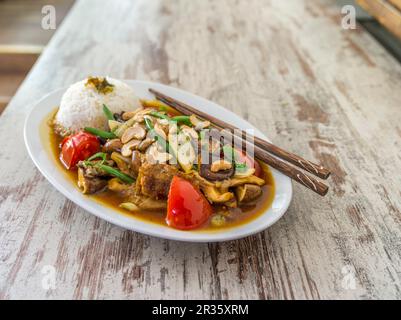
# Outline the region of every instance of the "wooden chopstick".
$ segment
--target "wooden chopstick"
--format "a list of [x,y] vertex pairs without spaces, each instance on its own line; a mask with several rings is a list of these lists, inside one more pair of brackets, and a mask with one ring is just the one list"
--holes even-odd
[[[278,158],[274,157],[265,150],[262,149],[258,146],[254,145],[254,149],[256,157],[284,174],[294,180],[300,183],[318,194],[322,196],[326,195],[328,191],[328,186],[313,177],[306,174],[301,171]],[[232,133],[226,130],[219,131],[222,136],[233,141],[236,146],[242,149],[244,143],[248,149],[251,147],[249,142],[243,139],[243,140],[239,142],[234,138]]]
[[[257,158],[265,162],[269,165],[296,181],[322,196],[326,195],[328,191],[328,186],[313,177],[306,174],[285,162],[273,156],[267,151],[255,143],[255,154]],[[176,109],[182,113],[188,115],[195,114],[201,118],[211,121],[213,125],[227,130],[222,130],[222,133],[228,138],[233,138],[233,135],[240,137],[242,141],[249,147],[249,142],[243,139],[242,135],[235,135],[235,131],[239,130],[238,128],[189,106],[183,103],[165,95],[151,88],[148,90],[155,95],[157,99]],[[307,166],[306,168],[297,161],[297,165],[300,166],[307,171]],[[299,157],[303,162],[301,163],[310,163],[310,162]],[[316,170],[313,171],[316,175]],[[230,129],[230,132],[226,129]]]
[[[292,153],[272,144],[265,140],[255,136],[253,136],[254,144],[274,155],[293,164],[298,167],[322,179],[327,179],[331,173],[328,169],[321,166]],[[229,129],[234,131],[234,135],[239,136],[240,129],[234,126],[194,108],[165,95],[153,89],[148,90],[156,96],[156,97],[164,100],[164,102],[174,107],[181,112],[180,108],[188,110],[191,114],[195,114],[203,118],[224,129]],[[248,137],[252,139],[252,136],[247,133]]]

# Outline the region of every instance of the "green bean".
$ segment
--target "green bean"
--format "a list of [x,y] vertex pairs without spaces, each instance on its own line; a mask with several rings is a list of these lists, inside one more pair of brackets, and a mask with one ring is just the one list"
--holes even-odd
[[192,126],[189,116],[181,115],[179,116],[175,116],[171,118],[165,114],[158,112],[154,111],[149,114],[157,118],[164,119],[170,122],[176,122],[176,123],[180,122],[190,126]]
[[108,120],[115,120],[113,113],[112,113],[108,107],[104,104],[103,105],[103,111],[105,115]]
[[109,139],[113,139],[118,137],[114,134],[114,133],[98,129],[97,128],[85,127],[84,129],[85,131],[93,134],[102,138]]
[[91,161],[97,158],[101,158],[102,160],[100,164],[103,164],[106,160],[106,153],[101,152],[97,152],[99,153],[96,153],[90,157],[86,160],[85,159],[85,164],[88,165],[92,165]]
[[100,169],[111,175],[112,175],[118,178],[124,182],[131,184],[135,182],[135,180],[131,177],[125,174],[118,170],[107,165],[101,164],[100,164],[96,166]]
[[162,113],[154,111],[155,112],[152,112],[149,114],[157,118],[164,119],[170,121],[172,121],[172,119],[166,115]]
[[188,116],[182,115],[180,116],[176,116],[172,118],[171,119],[171,120],[176,122],[180,122],[189,126],[192,126],[192,124],[190,120],[190,117]]
[[[95,167],[100,169],[111,175],[112,175],[118,178],[124,182],[131,184],[131,183],[135,182],[135,180],[129,176],[114,168],[107,165],[103,165],[106,159],[106,153],[100,152],[98,152],[87,159],[84,163],[87,165]],[[103,160],[100,162],[93,162],[91,161],[97,158],[101,158]]]

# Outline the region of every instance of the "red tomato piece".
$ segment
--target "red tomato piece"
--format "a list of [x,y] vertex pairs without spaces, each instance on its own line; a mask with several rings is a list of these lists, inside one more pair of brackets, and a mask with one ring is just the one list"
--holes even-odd
[[186,230],[194,229],[199,227],[206,222],[212,213],[213,210],[210,204],[202,193],[188,181],[177,176],[174,176],[170,187],[168,198],[168,204],[166,221],[169,226],[177,229]]
[[60,160],[67,169],[74,169],[79,161],[84,160],[100,150],[100,143],[96,136],[85,132],[78,132],[78,133],[67,137],[62,141],[61,146]]
[[244,163],[250,168],[255,168],[255,172],[254,175],[258,177],[262,178],[264,174],[260,164],[259,163],[256,159],[252,159],[251,157],[247,156],[245,152],[243,151],[237,150],[238,162],[243,163]]

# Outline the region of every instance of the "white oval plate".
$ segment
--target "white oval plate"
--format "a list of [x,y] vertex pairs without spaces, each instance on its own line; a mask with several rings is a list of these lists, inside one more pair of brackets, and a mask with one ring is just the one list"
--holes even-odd
[[[25,143],[30,156],[37,167],[53,186],[69,199],[86,210],[98,217],[124,228],[145,234],[162,238],[182,241],[199,242],[211,242],[233,240],[257,233],[274,224],[286,211],[292,198],[292,187],[290,179],[274,169],[271,170],[275,181],[275,194],[272,206],[257,218],[243,225],[218,231],[182,231],[137,219],[133,216],[127,216],[118,211],[102,205],[95,200],[83,195],[78,189],[55,164],[50,151],[50,142],[44,140],[40,133],[40,128],[43,124],[44,119],[59,105],[62,96],[67,88],[62,88],[49,94],[36,103],[25,121],[24,134]],[[256,136],[267,139],[262,133],[246,121],[224,108],[210,101],[179,89],[152,82],[132,80],[123,80],[133,88],[139,97],[145,99],[154,98],[148,91],[150,87],[197,108],[215,117],[220,118],[242,129],[254,128]]]

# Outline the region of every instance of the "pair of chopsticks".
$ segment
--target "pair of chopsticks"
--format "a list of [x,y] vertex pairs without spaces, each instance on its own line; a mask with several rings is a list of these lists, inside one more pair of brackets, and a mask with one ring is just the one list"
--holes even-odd
[[[284,174],[294,180],[322,196],[326,195],[328,191],[329,187],[312,176],[304,173],[295,167],[297,167],[323,179],[327,179],[330,175],[330,171],[322,166],[318,165],[299,156],[278,147],[265,140],[252,135],[253,143],[255,155],[258,159],[266,163]],[[150,88],[149,91],[154,94],[157,99],[174,108],[185,115],[190,115],[194,114],[205,121],[210,121],[213,126],[222,129],[222,134],[229,138],[237,137],[241,139],[244,144],[248,147],[250,143],[242,135],[240,129],[234,126],[194,108],[184,103],[170,97]],[[290,165],[291,162],[294,166]]]

